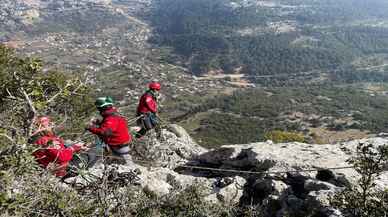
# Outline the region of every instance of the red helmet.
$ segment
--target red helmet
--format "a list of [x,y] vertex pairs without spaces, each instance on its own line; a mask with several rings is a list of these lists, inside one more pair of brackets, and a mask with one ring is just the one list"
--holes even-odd
[[161,84],[157,82],[151,82],[151,84],[150,82],[148,86],[149,88],[150,89],[159,91],[161,88]]

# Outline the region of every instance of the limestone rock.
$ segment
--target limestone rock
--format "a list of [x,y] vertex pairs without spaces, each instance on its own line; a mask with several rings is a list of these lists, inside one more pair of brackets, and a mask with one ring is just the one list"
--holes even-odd
[[230,178],[226,179],[231,181],[225,181],[225,179],[216,181],[218,183],[213,186],[213,192],[206,199],[212,202],[220,202],[228,204],[238,204],[240,200],[243,195],[244,186],[246,182],[245,178],[240,177],[236,176],[238,177]]
[[173,169],[177,167],[177,165],[187,162],[199,155],[207,151],[205,149],[198,145],[188,134],[184,129],[178,126],[174,126],[174,130],[180,133],[174,133],[168,130],[162,130],[162,138],[157,138],[156,133],[152,131],[140,140],[136,142],[132,149],[132,154],[143,161],[151,161],[155,164],[159,166],[166,167]]
[[282,181],[272,180],[272,183],[271,183],[273,191],[272,190],[272,194],[278,195],[279,196],[285,193],[289,188],[289,186],[283,182]]
[[336,186],[335,186],[332,184],[326,182],[315,180],[309,179],[311,180],[307,180],[304,185],[304,189],[309,192],[314,191],[326,190],[330,190],[332,191],[336,190]]
[[[341,213],[330,206],[330,197],[343,189],[359,178],[359,174],[352,168],[348,169],[335,170],[331,168],[350,166],[346,160],[355,155],[357,145],[361,142],[370,143],[376,146],[388,144],[388,138],[374,138],[331,145],[315,145],[299,143],[288,143],[276,144],[269,141],[242,145],[230,145],[208,151],[197,144],[187,133],[183,128],[177,125],[170,125],[163,133],[163,139],[159,140],[154,134],[149,135],[137,148],[150,156],[147,160],[152,163],[143,165],[134,158],[125,165],[109,165],[97,164],[88,170],[95,177],[101,177],[106,169],[113,167],[120,173],[137,170],[140,178],[139,186],[145,190],[158,196],[162,196],[173,192],[177,192],[191,185],[199,186],[205,193],[204,199],[214,203],[252,205],[260,205],[264,211],[265,216],[311,216],[342,217]],[[378,188],[385,189],[388,185],[387,172],[378,177],[376,183]],[[204,170],[194,168],[178,167],[183,165],[187,166],[194,165],[208,168]],[[82,178],[75,177],[70,181],[82,183]],[[234,172],[236,171],[255,171],[255,173]],[[228,169],[232,171],[221,171],[216,169]],[[209,170],[209,167],[216,171]]]
[[[347,167],[351,166],[346,160],[355,155],[357,145],[361,142],[366,143],[370,143],[377,147],[388,143],[388,138],[372,138],[368,139],[356,140],[344,143],[337,144],[317,145],[293,142],[276,144],[268,142],[264,142],[240,145],[231,145],[223,146],[216,150],[212,150],[203,154],[198,157],[198,161],[206,165],[213,165],[225,168],[242,168],[254,170],[267,170],[269,173],[283,171],[307,170],[322,170],[329,167],[329,172],[333,173],[333,177],[328,177],[328,180],[333,184],[343,183],[340,185],[344,186],[348,184],[347,182],[354,183],[359,177],[358,173],[353,169],[348,169],[330,170],[330,168],[343,167]],[[315,178],[319,172],[316,171],[304,172],[307,177]],[[384,180],[385,174],[383,174],[380,180]]]
[[330,197],[335,196],[333,195],[337,192],[330,190],[320,190],[318,191],[313,191],[309,193],[306,200],[309,205],[309,207],[326,207],[330,205]]

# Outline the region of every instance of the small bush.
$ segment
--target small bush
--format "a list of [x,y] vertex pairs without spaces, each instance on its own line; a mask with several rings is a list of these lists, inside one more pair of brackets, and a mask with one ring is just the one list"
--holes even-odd
[[162,216],[180,217],[193,216],[199,216],[197,217],[204,216],[223,216],[222,214],[226,211],[223,207],[219,205],[213,204],[203,199],[206,195],[203,194],[203,192],[199,186],[194,185],[190,186],[183,191],[171,197],[162,204],[161,209]]
[[276,143],[291,142],[305,142],[306,140],[303,134],[294,132],[287,132],[278,130],[274,130],[274,131],[267,132],[264,136],[264,137],[266,140],[270,140]]
[[361,176],[356,185],[351,186],[334,196],[331,201],[333,206],[341,210],[346,217],[380,217],[388,215],[388,190],[383,191],[376,188],[375,179],[387,168],[385,168],[388,162],[388,146],[386,145],[375,148],[370,144],[366,144],[360,143],[357,148],[357,156],[348,160],[355,168],[355,169]]

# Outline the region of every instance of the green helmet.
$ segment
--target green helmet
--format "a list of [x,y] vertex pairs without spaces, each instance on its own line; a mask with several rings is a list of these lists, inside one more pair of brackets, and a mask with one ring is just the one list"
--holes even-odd
[[113,106],[114,101],[113,100],[110,96],[106,96],[108,97],[101,97],[97,98],[97,100],[95,102],[96,107],[99,108],[103,108],[107,106]]

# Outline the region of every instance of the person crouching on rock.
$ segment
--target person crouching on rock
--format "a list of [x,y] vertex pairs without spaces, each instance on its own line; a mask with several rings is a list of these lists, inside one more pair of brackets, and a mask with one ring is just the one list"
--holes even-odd
[[66,175],[69,168],[69,164],[73,158],[74,154],[86,148],[81,144],[76,144],[69,147],[65,147],[64,140],[54,134],[53,126],[49,117],[45,116],[38,118],[36,123],[37,129],[30,138],[29,142],[38,146],[39,146],[39,149],[33,152],[33,156],[34,156],[41,167],[49,169],[58,177],[63,177]]
[[99,122],[93,121],[86,129],[100,138],[104,144],[104,147],[107,152],[112,154],[112,156],[107,156],[106,160],[109,162],[117,162],[123,164],[127,163],[131,158],[129,154],[130,150],[129,145],[132,140],[132,138],[128,130],[127,122],[125,118],[120,115],[118,111],[113,105],[114,103],[112,97],[101,97],[96,100],[95,104],[103,119],[103,120]]
[[148,84],[149,89],[141,96],[137,109],[137,117],[139,117],[137,124],[141,127],[140,131],[137,132],[136,137],[137,138],[141,138],[150,130],[155,128],[158,134],[158,138],[160,138],[161,134],[161,129],[159,128],[157,116],[158,107],[157,100],[157,95],[161,88],[161,84],[157,82],[152,82]]

